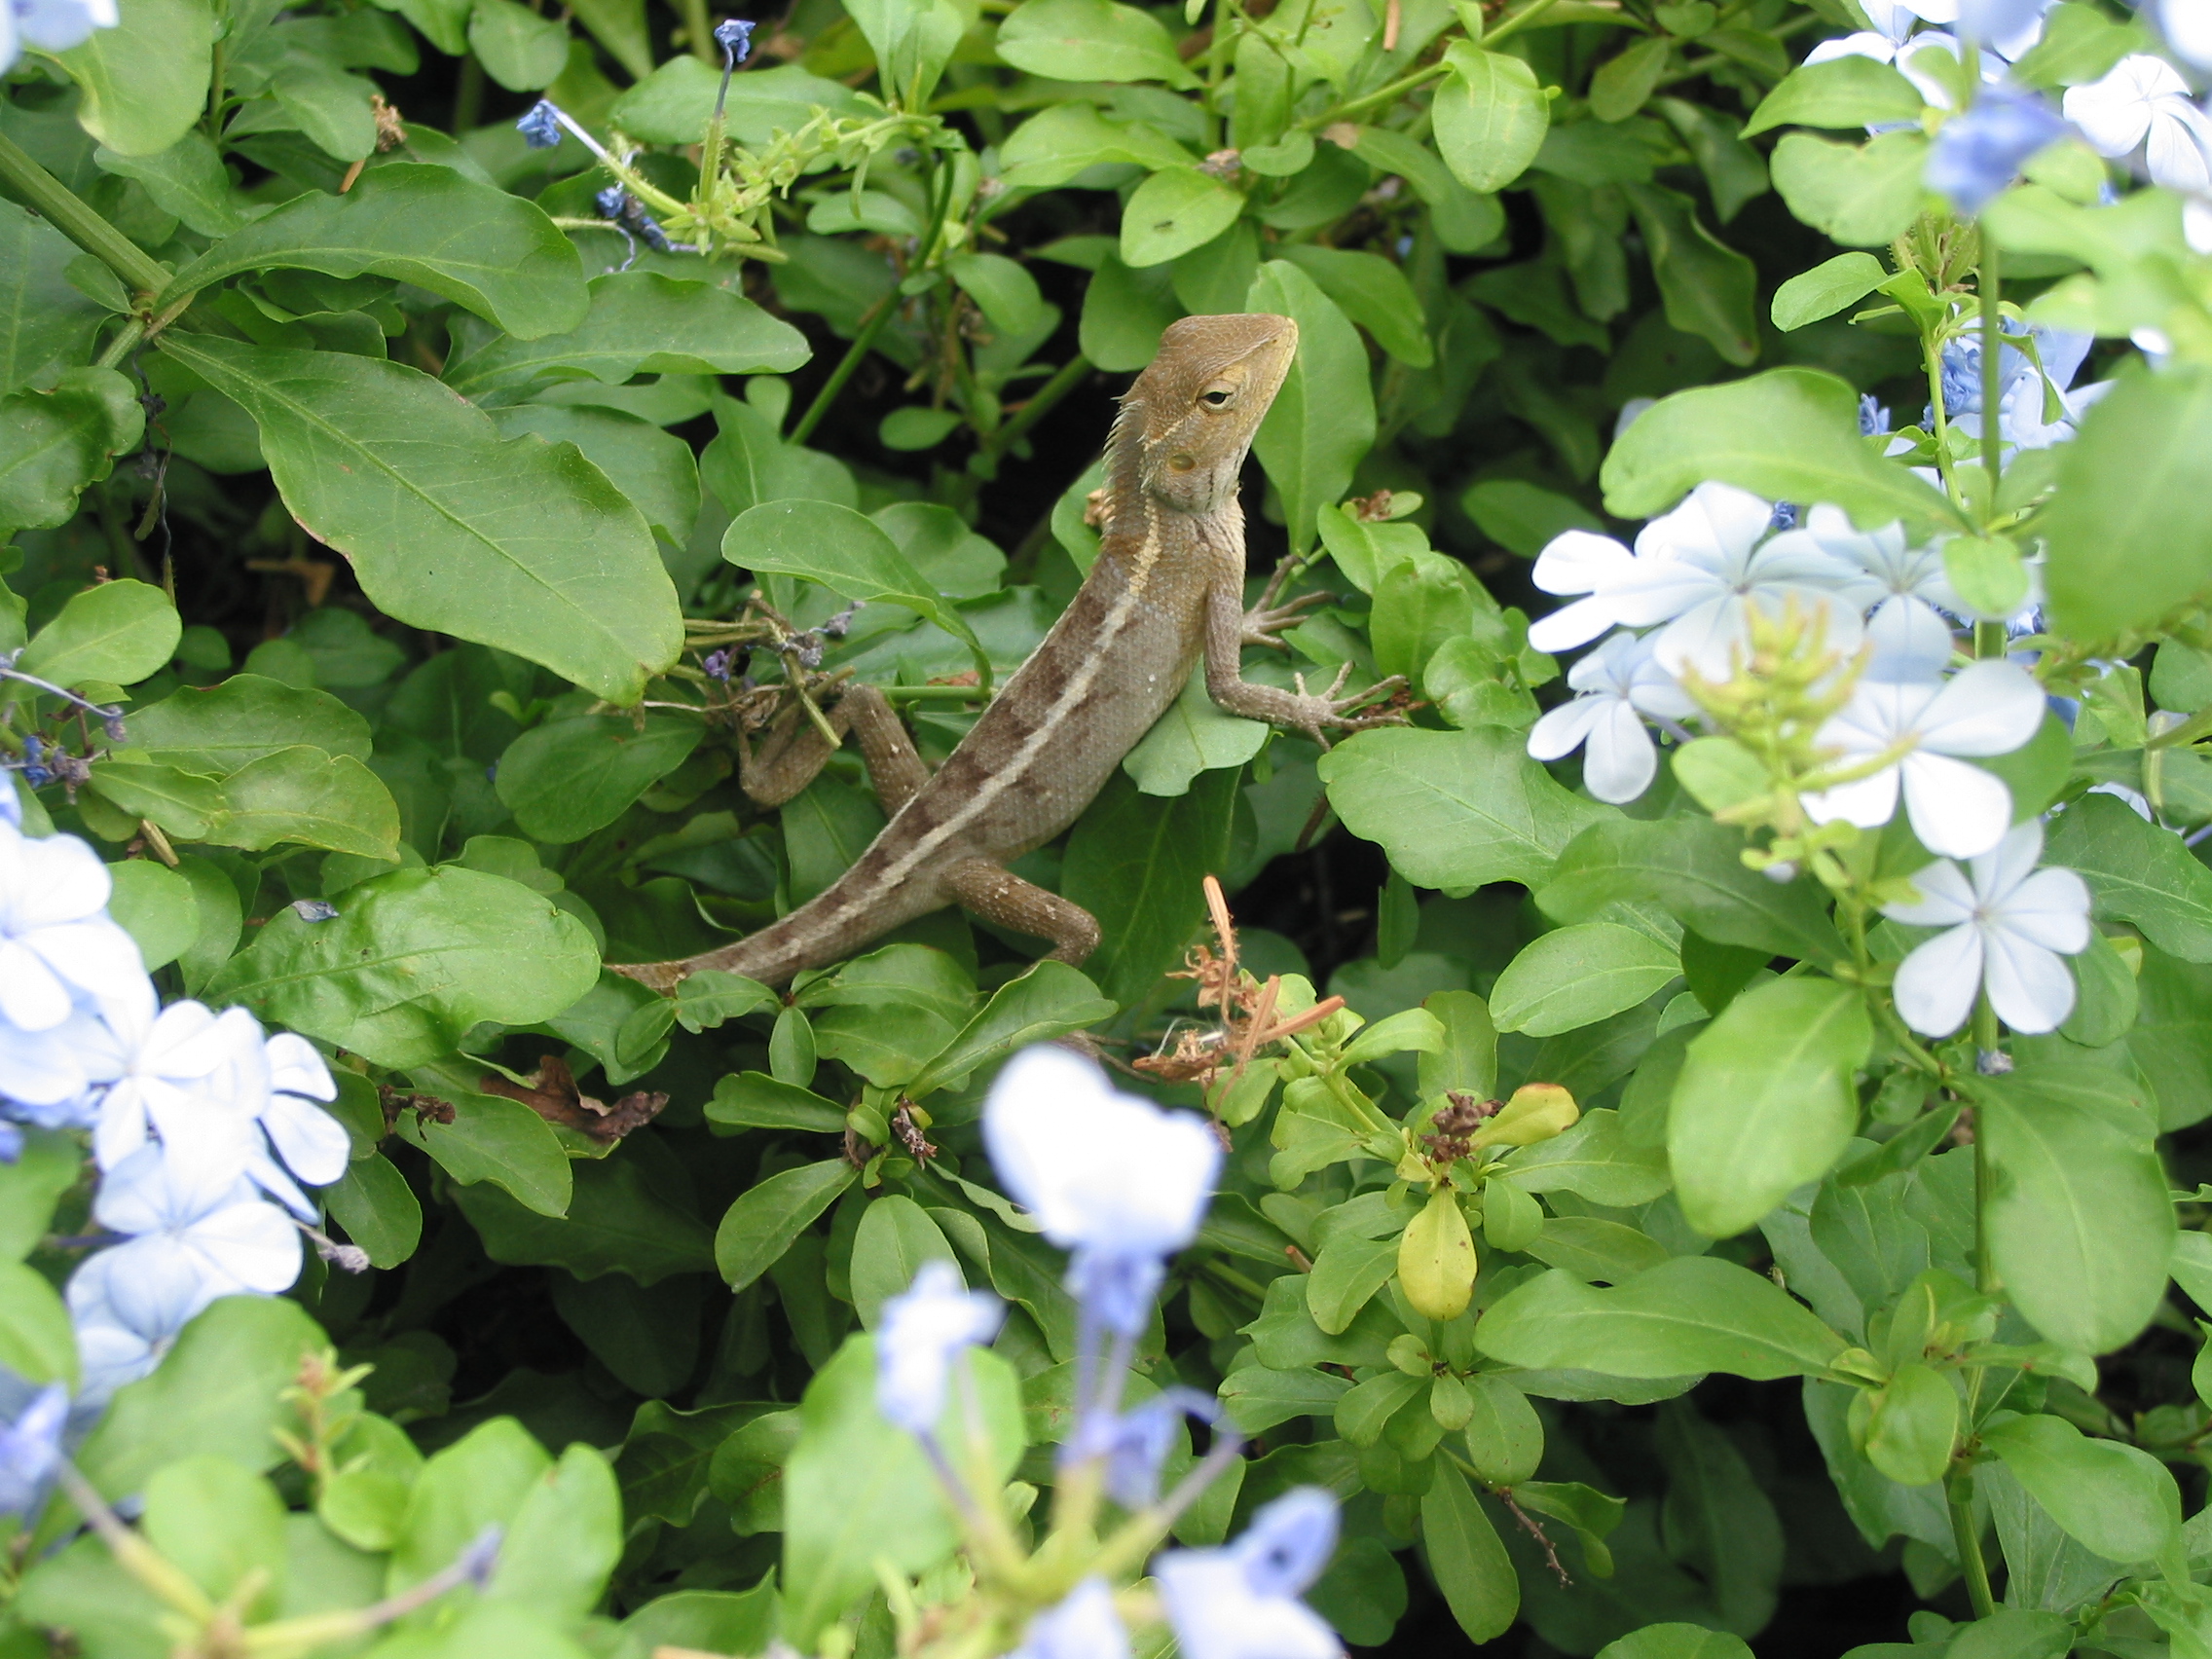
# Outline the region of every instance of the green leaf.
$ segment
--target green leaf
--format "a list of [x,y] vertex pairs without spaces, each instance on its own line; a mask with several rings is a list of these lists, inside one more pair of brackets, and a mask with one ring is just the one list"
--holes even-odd
[[[825,1627],[877,1581],[877,1563],[903,1574],[920,1574],[949,1556],[959,1536],[943,1491],[913,1435],[889,1423],[876,1409],[876,1358],[870,1339],[856,1335],[815,1376],[802,1398],[800,1437],[786,1465],[783,1637],[811,1649]],[[1020,1455],[1024,1438],[1018,1377],[1003,1358],[986,1350],[971,1350],[958,1365],[940,1436],[955,1465],[1003,1480]],[[969,1447],[968,1423],[981,1425],[984,1444]]]
[[906,1092],[917,1099],[944,1087],[959,1087],[974,1071],[1019,1049],[1110,1019],[1118,1005],[1098,994],[1094,983],[1074,966],[1047,959],[998,988],[962,1030],[906,1086]]
[[1398,1265],[1399,1245],[1398,1238],[1369,1239],[1340,1234],[1321,1249],[1306,1281],[1306,1299],[1314,1322],[1325,1335],[1339,1335],[1347,1329],[1357,1314],[1391,1277]]
[[1592,76],[1590,87],[1590,112],[1602,122],[1619,123],[1638,113],[1648,100],[1665,71],[1674,43],[1665,34],[1655,34],[1637,41],[1600,66]]
[[1584,1113],[1579,1122],[1558,1136],[1520,1150],[1506,1165],[1506,1178],[1523,1191],[1537,1194],[1566,1190],[1608,1207],[1629,1207],[1648,1202],[1667,1191],[1672,1184],[1665,1158],[1658,1148],[1630,1144],[1624,1139],[1619,1111],[1600,1107]]
[[2172,832],[2140,819],[2125,803],[2108,795],[2087,794],[2055,817],[2046,853],[2046,862],[2075,869],[2088,882],[2099,917],[2132,923],[2160,950],[2188,962],[2212,962],[2212,874]]
[[2040,40],[2013,64],[2009,77],[2019,86],[2031,88],[2071,87],[2099,81],[2127,55],[2151,50],[2141,27],[2132,21],[2115,22],[2093,5],[2071,0],[2047,12]]
[[1358,731],[1322,756],[1318,769],[1333,805],[1352,832],[1382,845],[1394,868],[1418,885],[1460,894],[1498,880],[1536,885],[1575,835],[1594,822],[1615,816],[1612,810],[1572,795],[1528,756],[1522,734],[1491,726],[1450,733],[1403,728]]
[[1845,958],[1849,952],[1828,919],[1817,888],[1809,883],[1779,884],[1745,866],[1739,855],[1746,843],[1741,830],[1690,816],[1656,823],[1611,818],[1582,830],[1562,852],[1551,879],[1537,889],[1537,903],[1546,913],[1564,921],[1581,921],[1617,901],[1650,900],[1708,940],[1825,965]]
[[645,791],[682,762],[699,743],[704,728],[697,719],[652,713],[640,723],[620,716],[583,716],[540,723],[523,734],[500,758],[496,784],[499,799],[510,808],[524,832],[538,841],[559,844],[574,842],[617,820]]
[[1213,240],[1237,218],[1243,206],[1243,196],[1225,183],[1189,166],[1158,170],[1141,183],[1124,206],[1119,255],[1132,270],[1161,264]]
[[183,687],[129,716],[125,745],[118,753],[166,763],[203,776],[225,779],[254,760],[303,744],[329,754],[367,760],[372,747],[368,721],[328,692],[290,686],[264,676],[240,672],[209,687]]
[[1304,244],[1284,244],[1280,255],[1306,272],[1346,315],[1368,332],[1384,351],[1412,369],[1426,369],[1435,361],[1422,308],[1402,269],[1380,254]]
[[1845,1341],[1764,1276],[1714,1256],[1677,1257],[1611,1290],[1595,1289],[1557,1269],[1510,1291],[1484,1313],[1476,1329],[1476,1345],[1495,1358],[1533,1369],[1583,1369],[1613,1377],[1657,1379],[1718,1371],[1757,1380],[1824,1374]]
[[743,1290],[767,1271],[790,1247],[793,1239],[850,1186],[858,1171],[841,1157],[785,1170],[748,1189],[732,1203],[719,1224],[715,1238],[715,1264],[733,1290]]
[[487,1601],[514,1601],[564,1622],[581,1619],[599,1604],[623,1547],[622,1505],[614,1475],[605,1456],[591,1446],[571,1444],[547,1474],[533,1483],[504,1530],[497,1565],[483,1593]]
[[585,324],[590,298],[575,248],[536,205],[444,166],[396,162],[368,169],[344,196],[311,192],[223,239],[178,272],[156,304],[166,307],[239,274],[276,267],[305,268],[344,279],[371,274],[409,282],[454,302],[525,340],[560,334]]
[[1192,86],[1195,78],[1179,58],[1167,31],[1156,18],[1133,7],[1103,0],[1025,0],[999,26],[994,49],[1003,60],[1030,73],[1056,80],[1136,82],[1159,79],[1178,88]]
[[126,156],[149,156],[170,148],[200,120],[208,95],[215,18],[208,0],[124,0],[118,27],[92,29],[84,44],[55,55],[84,92],[76,114],[80,126],[108,148]]
[[1532,558],[1557,535],[1571,528],[1603,532],[1603,524],[1596,514],[1568,497],[1521,480],[1497,479],[1473,483],[1460,497],[1460,505],[1486,536],[1524,557]]
[[11,394],[31,384],[43,371],[87,354],[94,327],[110,313],[68,281],[65,271],[80,255],[75,245],[44,220],[13,203],[0,203],[0,395]]
[[677,599],[642,516],[575,448],[527,437],[501,442],[491,420],[414,369],[339,352],[307,352],[244,346],[203,334],[185,338],[171,330],[160,347],[249,411],[287,508],[318,538],[349,557],[372,603],[393,618],[507,649],[540,662],[613,702],[635,702],[646,679],[675,660],[682,640]]
[[1623,186],[1642,234],[1660,290],[1668,322],[1677,330],[1706,338],[1726,362],[1744,366],[1757,358],[1759,348],[1753,309],[1758,276],[1750,258],[1715,238],[1698,217],[1691,198],[1654,184],[1632,182]]
[[1492,1522],[1464,1475],[1442,1459],[1419,1504],[1421,1536],[1430,1568],[1457,1623],[1471,1641],[1482,1644],[1505,1633],[1518,1615],[1521,1601],[1518,1577]]
[[1123,769],[1144,794],[1169,798],[1187,793],[1193,780],[1202,771],[1242,766],[1265,747],[1271,728],[1264,722],[1235,716],[1220,708],[1208,694],[1202,673],[1193,673],[1176,700],[1123,760]]
[[2154,1138],[2156,1125],[2125,1077],[2084,1064],[2046,1067],[2039,1063],[2003,1077],[1976,1080],[1977,1132],[1983,1137],[1991,1180],[1985,1227],[1993,1266],[2016,1309],[2047,1340],[2076,1352],[2102,1353],[2122,1346],[2140,1333],[2161,1303],[2176,1226]]
[[455,1110],[451,1124],[403,1109],[394,1132],[429,1156],[455,1183],[464,1187],[484,1182],[494,1184],[536,1214],[557,1217],[567,1214],[574,1194],[571,1162],[551,1126],[528,1106],[511,1098],[456,1088],[441,1077],[419,1068],[415,1080]]
[[1504,228],[1502,211],[1493,195],[1478,194],[1459,182],[1435,152],[1407,134],[1388,128],[1362,127],[1353,152],[1380,171],[1401,175],[1427,205],[1439,240],[1450,252],[1470,254],[1495,240]]
[[1743,129],[1745,138],[1786,125],[1834,129],[1857,129],[1898,122],[1919,122],[1925,101],[1918,88],[1893,65],[1864,56],[1849,55],[1796,67],[1764,97]]
[[[155,1471],[147,1485],[142,1528],[148,1542],[211,1599],[233,1601],[242,1607],[266,1612],[286,1588],[285,1507],[269,1482],[220,1456],[187,1456]],[[259,1586],[244,1584],[250,1573]]]
[[1890,272],[1877,257],[1863,252],[1845,252],[1784,281],[1776,291],[1771,306],[1771,318],[1778,329],[1788,332],[1832,315],[1865,297],[1890,279]]
[[492,80],[512,92],[544,89],[562,74],[569,56],[569,31],[556,19],[539,16],[515,0],[474,0],[467,27],[468,45]]
[[386,862],[397,859],[400,826],[397,806],[386,786],[364,762],[350,756],[333,756],[318,748],[296,746],[258,757],[222,780],[222,808],[212,816],[201,839],[256,851],[288,841]]
[[1104,941],[1086,963],[1101,993],[1124,1007],[1134,1007],[1152,991],[1161,975],[1175,967],[1203,915],[1202,877],[1226,865],[1241,774],[1231,769],[1202,772],[1188,793],[1166,800],[1142,794],[1124,775],[1116,773],[1071,831],[1062,867],[1060,895],[1089,910],[1100,924]]
[[1341,499],[1376,435],[1374,403],[1367,351],[1347,317],[1302,268],[1281,259],[1264,264],[1248,291],[1247,310],[1289,315],[1300,327],[1300,343],[1292,368],[1256,435],[1253,450],[1282,497],[1294,553],[1311,546],[1318,508]]
[[1881,246],[1907,231],[1921,210],[1929,140],[1916,129],[1885,133],[1860,145],[1833,142],[1801,132],[1787,133],[1775,148],[1770,165],[1772,182],[1795,217],[1844,245]]
[[2155,375],[2131,366],[2084,417],[2078,436],[2058,451],[2058,476],[2050,504],[2039,521],[2048,548],[2046,571],[2052,627],[2065,637],[2099,642],[2149,627],[2212,585],[2212,521],[2191,508],[2212,486],[2212,454],[2203,440],[2212,427],[2212,369],[2177,361]]
[[[776,131],[798,132],[817,108],[840,117],[861,113],[869,107],[859,94],[840,83],[819,77],[793,63],[749,70],[731,82],[724,109],[726,133],[735,141],[754,148],[770,144]],[[684,145],[700,143],[722,85],[719,70],[687,54],[670,58],[615,100],[606,117],[608,125],[637,139],[656,144]]]
[[1597,1659],[1751,1659],[1751,1649],[1736,1635],[1695,1624],[1679,1623],[1659,1623],[1645,1626],[1600,1648]]
[[1731,1236],[1753,1225],[1794,1189],[1826,1173],[1849,1144],[1860,1114],[1853,1073],[1865,1061],[1874,1035],[1859,989],[1811,977],[1772,980],[1739,994],[1690,1044],[1672,1095],[1666,1141],[1678,1196],[1690,1225],[1712,1237]]
[[701,495],[695,457],[686,441],[636,415],[610,408],[526,404],[490,410],[494,423],[503,439],[530,432],[553,444],[571,443],[628,498],[663,541],[677,547],[687,543],[699,514]]
[[380,1154],[350,1162],[339,1181],[319,1191],[333,1220],[342,1228],[347,1238],[367,1252],[372,1266],[386,1271],[411,1258],[420,1240],[422,1226],[421,1205],[401,1173]]
[[63,1381],[74,1387],[79,1376],[77,1346],[67,1309],[53,1285],[31,1267],[19,1261],[0,1261],[0,1363],[30,1383]]
[[1549,104],[1530,65],[1505,53],[1488,52],[1467,41],[1453,41],[1445,52],[1452,71],[1435,95],[1433,109],[1437,149],[1453,174],[1471,191],[1491,194],[1519,179],[1541,147],[1549,125]]
[[394,1591],[416,1584],[449,1567],[490,1526],[504,1529],[552,1470],[553,1458],[513,1418],[495,1418],[429,1456],[415,1481],[406,1519],[389,1560],[389,1584]]
[[555,1218],[524,1205],[490,1184],[463,1188],[455,1195],[494,1261],[565,1268],[580,1280],[618,1272],[647,1288],[674,1275],[703,1273],[711,1265],[711,1235],[692,1211],[691,1184],[676,1156],[658,1142],[640,1135],[624,1146],[618,1155],[572,1165],[573,1190],[565,1214]]
[[1254,1436],[1281,1423],[1307,1415],[1327,1419],[1352,1384],[1342,1377],[1309,1369],[1273,1369],[1257,1365],[1237,1368],[1223,1381],[1219,1392],[1223,1408],[1237,1430]]
[[[293,1408],[281,1395],[295,1383],[303,1357],[325,1346],[327,1340],[297,1304],[281,1299],[235,1295],[217,1300],[190,1322],[153,1374],[121,1389],[75,1457],[80,1473],[110,1501],[143,1491],[154,1471],[188,1452],[223,1457],[256,1472],[272,1468],[285,1456],[272,1430],[297,1421]],[[58,1499],[50,1506],[40,1535],[55,1536],[75,1512]]]
[[83,1155],[69,1132],[29,1128],[23,1131],[22,1149],[14,1163],[0,1165],[0,1261],[18,1262],[36,1248],[50,1228],[58,1199],[75,1186],[83,1172]]
[[954,256],[945,268],[957,285],[974,300],[992,327],[1012,335],[1030,336],[1056,314],[1049,312],[1035,278],[1023,265],[1002,255],[971,252]]
[[748,509],[730,525],[721,542],[723,559],[756,574],[789,574],[817,582],[844,598],[865,601],[882,600],[914,610],[967,645],[986,684],[990,677],[989,658],[965,618],[942,599],[880,526],[854,509],[825,500],[784,499],[764,501]]
[[130,383],[113,369],[77,366],[65,369],[50,390],[18,392],[0,400],[0,531],[52,528],[65,523],[75,511],[81,491],[108,475],[112,458],[136,446],[144,429],[143,415]]
[[1539,936],[1518,953],[1498,977],[1490,999],[1489,1011],[1498,1029],[1544,1037],[1578,1028],[1641,1003],[1681,971],[1677,951],[1642,932],[1616,923],[1591,922],[1570,925]]
[[908,1290],[923,1264],[936,1259],[959,1266],[951,1245],[925,1210],[910,1198],[895,1194],[882,1196],[864,1209],[854,1239],[849,1275],[854,1305],[864,1327],[873,1330],[879,1321],[884,1302]]
[[469,1029],[485,1019],[524,1026],[557,1014],[591,989],[597,977],[598,956],[582,924],[538,894],[513,881],[452,866],[380,875],[347,890],[338,919],[309,923],[287,907],[276,913],[251,947],[231,960],[203,992],[211,1004],[243,1003],[268,1022],[327,1040],[382,1065],[406,1068],[450,1051]]
[[745,1127],[764,1127],[842,1133],[846,1125],[845,1110],[811,1091],[754,1070],[722,1077],[703,1110],[708,1121]]
[[2181,1497],[2169,1471],[2146,1452],[2114,1441],[2088,1438],[2065,1419],[2041,1414],[2010,1419],[1983,1428],[1979,1436],[2059,1528],[2099,1557],[2128,1565],[2155,1561],[2178,1543],[2181,1525]]
[[804,364],[811,352],[799,332],[735,292],[702,280],[681,279],[650,271],[601,275],[589,283],[589,310],[580,324],[565,332],[525,339],[504,332],[472,352],[448,363],[443,378],[457,390],[479,401],[493,387],[510,396],[536,385],[585,379],[616,387],[638,375],[787,373]]
[[927,108],[932,91],[960,42],[969,18],[951,0],[854,0],[847,10],[873,52],[884,96],[916,112]]
[[189,879],[154,860],[132,859],[108,866],[113,886],[108,906],[109,916],[130,933],[149,973],[174,960],[199,938],[198,900]]
[[1915,527],[1960,523],[1942,496],[1900,465],[1878,457],[1859,435],[1858,393],[1847,382],[1824,372],[1790,366],[1723,385],[1694,388],[1662,399],[1624,432],[1606,456],[1601,474],[1607,511],[1625,518],[1649,518],[1670,509],[1698,483],[1714,478],[1773,498],[1835,503],[1862,524],[1878,525],[1899,517]]
[[62,685],[77,685],[89,681],[129,684],[147,678],[168,663],[180,638],[182,625],[175,608],[162,589],[126,578],[90,587],[71,596],[58,614],[33,637],[17,663],[20,671]]
[[1960,1400],[1948,1377],[1922,1363],[1910,1362],[1899,1367],[1886,1386],[1876,1393],[1865,1450],[1869,1460],[1890,1479],[1906,1486],[1925,1486],[1941,1480],[1951,1461],[1960,1416]]

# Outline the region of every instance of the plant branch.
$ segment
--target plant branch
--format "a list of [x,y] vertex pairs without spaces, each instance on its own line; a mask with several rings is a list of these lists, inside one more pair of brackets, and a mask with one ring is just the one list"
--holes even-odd
[[27,204],[87,252],[99,259],[134,292],[151,294],[166,286],[170,273],[67,188],[9,137],[0,132],[0,180]]

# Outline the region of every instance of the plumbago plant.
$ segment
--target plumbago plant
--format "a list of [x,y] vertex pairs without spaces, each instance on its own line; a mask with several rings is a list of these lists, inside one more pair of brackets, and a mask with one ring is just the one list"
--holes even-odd
[[[1869,1657],[2212,1654],[2212,1522],[2205,1521],[2212,1106],[2212,155],[2205,0],[803,0],[776,18],[624,0],[35,0],[0,10],[0,1654],[741,1656],[1281,1659],[1452,1637],[1613,1659],[1858,1649]],[[1019,869],[1096,915],[1104,942],[1079,969],[949,911],[784,988],[703,972],[665,998],[602,968],[705,952],[822,892],[883,823],[850,759],[764,809],[745,774],[858,682],[880,687],[935,762],[1050,627],[1091,564],[1107,400],[1178,315],[1249,310],[1293,316],[1302,351],[1254,447],[1252,574],[1309,604],[1271,672],[1408,678],[1407,722],[1317,748],[1184,696],[1070,832]]]

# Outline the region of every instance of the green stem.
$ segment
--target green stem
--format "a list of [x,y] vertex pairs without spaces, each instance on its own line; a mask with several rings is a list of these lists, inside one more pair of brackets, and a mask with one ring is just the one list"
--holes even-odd
[[2193,716],[2187,720],[2164,732],[2152,735],[2146,742],[2145,749],[2162,749],[2189,745],[2212,732],[2212,708],[2208,708]]
[[1984,621],[1975,622],[1973,636],[1974,656],[1978,659],[2002,658],[2006,653],[2008,643],[2005,625],[2002,621]]
[[1923,335],[1923,349],[1930,390],[1937,466],[1947,495],[1956,506],[1959,502],[1959,495],[1953,478],[1948,440],[1948,421],[1941,377],[1940,350],[1932,335]]
[[2000,405],[2002,385],[2001,364],[2001,284],[1998,248],[1984,232],[1977,288],[1981,336],[1982,424],[1982,458],[1989,488],[1988,513],[1994,517],[2001,479]]
[[92,209],[4,133],[0,133],[0,183],[70,240],[109,267],[133,292],[158,292],[170,279],[168,271]]
[[1962,1570],[1972,1609],[1976,1620],[1992,1617],[1995,1607],[1987,1568],[1972,1514],[1973,1481],[1971,1466],[1961,1466],[1946,1478],[1945,1493]]
[[1534,19],[1550,9],[1557,0],[1534,0],[1486,34],[1482,43],[1486,49],[1493,48],[1496,43],[1532,24]]
[[713,37],[705,0],[675,0],[676,7],[682,18],[687,43],[696,56],[711,67],[718,67],[719,51]]
[[95,366],[105,368],[117,368],[146,337],[148,331],[144,322],[136,318],[130,318],[95,359]]
[[[1394,81],[1374,92],[1337,105],[1300,123],[1301,127],[1309,130],[1318,130],[1373,105],[1390,102],[1402,94],[1446,72],[1450,64],[1441,59]],[[1521,16],[1547,9],[1557,0],[1535,0]]]
[[452,122],[452,129],[456,136],[463,136],[477,126],[482,106],[486,77],[481,62],[472,52],[463,56],[456,92]]
[[986,440],[983,449],[994,457],[1008,452],[1013,444],[1029,431],[1091,371],[1093,365],[1087,356],[1079,353],[1047,381],[1016,413]]

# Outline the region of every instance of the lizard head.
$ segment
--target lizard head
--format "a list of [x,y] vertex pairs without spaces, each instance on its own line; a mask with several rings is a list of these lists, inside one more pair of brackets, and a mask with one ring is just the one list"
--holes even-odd
[[1204,515],[1235,496],[1240,470],[1259,425],[1290,368],[1300,337],[1296,322],[1280,315],[1253,313],[1188,317],[1171,324],[1163,334],[1159,353],[1126,393],[1116,430],[1117,447],[1125,442],[1133,449],[1140,487],[1178,511]]

